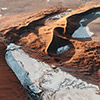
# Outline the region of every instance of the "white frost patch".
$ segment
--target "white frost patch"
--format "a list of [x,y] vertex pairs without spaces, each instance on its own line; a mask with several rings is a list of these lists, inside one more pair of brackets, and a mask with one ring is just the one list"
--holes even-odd
[[87,27],[82,26],[80,27],[73,33],[72,37],[75,38],[89,38],[95,33],[91,32],[90,33],[89,27],[85,26]]
[[11,44],[7,46],[6,50],[10,50],[19,49],[22,47],[20,46],[18,46],[13,43],[11,43]]
[[99,14],[100,16],[100,12],[96,12],[95,14]]
[[57,20],[65,16],[70,13],[70,11],[66,11],[68,12],[64,12],[53,16],[50,16],[46,21],[46,23],[48,23],[53,20],[53,21],[56,20]]
[[93,92],[93,89],[89,88],[91,89],[85,89],[81,90],[79,89],[75,89],[71,88],[73,89],[61,89],[61,91],[59,91],[56,93],[55,100],[99,100],[100,99],[100,95],[96,95],[95,92],[95,88]]
[[2,17],[2,14],[0,14],[0,17]]
[[73,38],[90,38],[94,33],[92,31],[91,33],[88,26],[83,26],[82,23],[83,23],[88,19],[84,19],[84,18],[79,22],[80,24],[80,26],[72,35]]
[[[96,94],[98,87],[92,84],[89,84],[73,76],[68,73],[62,71],[58,68],[57,67],[54,71],[54,64],[53,66],[52,64],[53,68],[49,67],[51,66],[47,64],[36,59],[29,57],[22,49],[21,51],[21,47],[13,44],[9,44],[11,45],[8,45],[7,50],[5,57],[8,64],[13,71],[16,75],[20,81],[22,85],[26,88],[27,85],[31,90],[32,91],[36,94],[41,92],[42,90],[43,92],[43,93],[41,97],[41,100],[76,100],[100,100],[100,96]],[[31,92],[30,93],[31,95]]]
[[67,11],[71,12],[72,11],[74,10],[72,9],[67,9]]
[[55,91],[59,89],[61,84],[61,82],[63,82],[66,77],[66,73],[62,72],[59,68],[57,71],[58,72],[49,72],[48,74],[41,78],[42,82],[41,84],[43,88],[48,90],[51,91],[49,90],[54,91]]
[[57,53],[58,55],[66,51],[68,51],[69,48],[71,48],[67,45],[63,46],[57,49]]
[[2,8],[0,9],[2,10],[7,10],[9,8],[4,7]]
[[47,0],[47,2],[50,2],[50,0]]
[[[8,64],[14,72],[18,78],[21,82],[22,85],[26,85],[31,86],[31,84],[35,83],[38,79],[39,80],[40,77],[47,72],[47,71],[52,70],[49,65],[46,64],[39,61],[35,59],[33,59],[26,54],[25,54],[23,50],[19,49],[22,47],[16,45],[12,43],[10,45],[9,44],[7,48],[6,51],[7,49],[6,56],[7,57],[5,57]],[[38,88],[33,92],[37,93],[36,92],[38,93],[40,91],[39,88]],[[39,84],[36,83],[34,87],[40,87],[39,86]],[[31,81],[26,81],[29,80]]]

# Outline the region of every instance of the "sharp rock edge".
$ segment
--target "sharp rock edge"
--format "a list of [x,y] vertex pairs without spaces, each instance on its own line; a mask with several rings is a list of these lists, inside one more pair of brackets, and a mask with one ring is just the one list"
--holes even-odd
[[[29,55],[24,52],[21,48],[21,47],[11,43],[12,44],[8,45],[6,55],[5,53],[5,58],[9,66],[13,71],[18,78],[25,89],[30,92],[28,92],[30,96],[35,96],[40,100],[51,100],[49,99],[56,100],[100,100],[100,96],[95,93],[98,91],[98,87],[92,84],[89,84],[81,80],[76,78],[68,73],[62,71],[58,68],[55,70],[54,70],[47,64],[36,59],[29,57]],[[39,93],[40,95],[41,93],[41,99],[40,97]]]

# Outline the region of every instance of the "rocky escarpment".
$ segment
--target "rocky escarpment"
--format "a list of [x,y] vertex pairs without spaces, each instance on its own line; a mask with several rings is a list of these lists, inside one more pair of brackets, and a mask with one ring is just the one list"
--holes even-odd
[[[84,75],[90,76],[94,78],[99,79],[99,43],[100,41],[92,41],[92,39],[91,34],[87,36],[90,38],[81,39],[77,38],[77,39],[72,36],[75,31],[78,35],[79,33],[77,32],[84,33],[81,35],[88,34],[90,30],[86,27],[88,23],[89,23],[97,18],[99,18],[99,12],[95,17],[95,13],[100,11],[100,5],[90,5],[92,6],[83,7],[79,9],[75,10],[69,9],[55,9],[45,10],[41,12],[38,14],[23,14],[10,17],[2,17],[0,20],[1,21],[0,27],[1,27],[0,31],[3,35],[3,37],[11,42],[13,42],[24,47],[23,50],[28,53],[29,53],[31,57],[37,58],[50,64],[54,63],[56,65],[61,65],[65,67],[76,68],[78,73],[79,72]],[[88,15],[90,14],[90,16],[92,12],[95,19],[91,19]],[[81,30],[83,27],[85,31],[85,34],[83,30],[82,32],[78,30],[79,29]],[[89,22],[86,20],[90,19],[90,21]],[[57,55],[57,51],[61,51],[58,53]],[[11,20],[14,19],[13,21]]]
[[[16,100],[14,99],[19,100],[17,99],[21,100],[25,99],[23,100],[29,100],[29,98],[26,93],[25,91],[20,83],[20,81],[18,81],[16,77],[11,70],[5,60],[5,51],[6,47],[2,42],[0,37],[0,99],[3,100]],[[17,95],[15,95],[11,94],[13,93]]]
[[[61,71],[61,69],[57,66],[51,65],[45,64],[47,63],[42,62],[38,59],[35,59],[31,57],[23,51],[21,46],[18,46],[12,43],[11,44],[7,46],[6,52],[5,56],[7,63],[9,66],[13,71],[17,77],[20,81],[24,88],[25,88],[31,99],[32,100],[51,100],[65,100],[65,99],[69,100],[73,100],[78,99],[78,100],[81,98],[82,100],[87,99],[95,100],[93,99],[95,98],[98,100],[100,99],[100,95],[99,97],[96,93],[98,91],[98,87],[97,86],[92,84],[88,84],[88,83],[76,78],[70,74],[66,72]],[[74,98],[73,96],[74,94]]]

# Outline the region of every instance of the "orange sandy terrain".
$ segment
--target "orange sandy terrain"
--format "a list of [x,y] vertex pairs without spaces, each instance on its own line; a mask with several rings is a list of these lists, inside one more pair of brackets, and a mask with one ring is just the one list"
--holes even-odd
[[[27,12],[21,13],[19,15],[19,11],[15,13],[17,15],[14,15],[14,11],[9,10],[9,14],[8,15],[12,14],[12,16],[8,16],[4,16],[0,18],[0,33],[2,33],[1,38],[4,42],[0,41],[0,92],[0,100],[28,100],[28,97],[25,92],[19,81],[17,79],[6,63],[5,60],[4,56],[5,52],[5,45],[2,43],[9,44],[9,42],[13,42],[19,45],[22,45],[25,52],[29,53],[31,57],[37,58],[50,64],[59,65],[63,66],[62,70],[66,71],[66,70],[78,77],[80,77],[85,80],[89,82],[90,81],[95,84],[96,84],[100,83],[98,82],[100,78],[100,59],[100,40],[98,41],[91,41],[81,40],[72,39],[71,36],[73,31],[79,27],[73,27],[73,25],[79,26],[76,22],[78,22],[78,20],[74,23],[72,23],[70,19],[71,17],[73,21],[79,18],[80,16],[75,16],[74,18],[71,16],[76,15],[82,13],[86,14],[92,12],[95,7],[99,9],[100,5],[92,5],[90,4],[94,2],[87,2],[91,5],[80,8],[80,7],[74,11],[73,11],[59,20],[49,20],[47,19],[51,17],[64,12],[68,10],[68,8],[74,8],[76,7],[71,7],[75,4],[67,8],[52,8],[41,11],[34,14],[32,13],[27,13],[29,12],[28,11],[33,12],[29,10],[28,9]],[[66,44],[70,46],[71,48],[66,52],[60,55],[59,56],[55,53],[57,48],[61,46]],[[7,11],[3,12],[1,12],[5,15]],[[93,9],[91,11],[87,12],[89,9]],[[94,83],[94,80],[98,80],[96,81]],[[66,34],[69,33],[68,35]]]

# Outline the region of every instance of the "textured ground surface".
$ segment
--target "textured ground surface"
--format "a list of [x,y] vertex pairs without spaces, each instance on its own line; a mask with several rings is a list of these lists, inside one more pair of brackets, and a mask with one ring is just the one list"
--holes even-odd
[[[96,80],[100,78],[100,72],[99,68],[100,64],[100,52],[99,54],[100,48],[100,41],[82,41],[70,39],[67,39],[67,44],[72,48],[69,51],[59,56],[55,55],[55,52],[51,52],[56,50],[54,49],[49,49],[50,53],[49,57],[48,55],[44,53],[44,49],[48,46],[49,40],[51,44],[52,35],[51,34],[53,30],[56,25],[60,27],[66,27],[66,20],[64,19],[59,20],[56,24],[55,24],[51,22],[55,22],[55,20],[47,20],[48,18],[53,16],[63,11],[67,10],[67,8],[72,9],[80,8],[81,6],[90,4],[98,4],[96,3],[100,1],[98,0],[76,0],[76,2],[72,0],[64,0],[60,0],[54,1],[56,0],[51,0],[48,4],[46,0],[31,0],[29,1],[25,0],[19,1],[21,0],[0,0],[0,7],[2,8],[7,7],[7,10],[2,10],[1,8],[0,14],[4,15],[0,19],[0,33],[5,34],[7,34],[3,37],[10,40],[5,43],[14,42],[24,46],[24,51],[28,52],[32,57],[41,59],[42,60],[50,64],[60,65],[64,65],[65,67],[61,69],[65,71],[67,70],[78,77],[79,76],[78,74],[82,72],[84,76],[84,80],[86,78],[88,82],[87,76],[90,76],[90,81],[93,83],[97,84],[99,83],[93,80],[96,79]],[[4,58],[4,54],[5,48],[1,41],[0,43],[0,91],[0,100],[28,100],[28,99],[22,87],[17,79],[7,65]],[[58,44],[61,43],[66,46],[65,39],[66,39],[63,35],[59,35],[57,32],[58,30],[61,34],[62,32],[62,28],[61,28],[53,32],[56,34],[53,42]],[[57,8],[55,9],[44,10],[43,12],[33,14],[35,13],[32,12],[36,12],[45,8],[49,8],[54,7],[56,4]],[[98,32],[98,30],[93,30],[94,23],[88,24],[91,28],[89,29],[94,31],[94,32]],[[56,9],[59,8],[61,7],[66,7],[66,9]],[[63,37],[63,40],[58,38],[59,37]],[[72,70],[77,67],[77,70]],[[52,45],[51,48],[56,46]],[[85,8],[85,9],[89,8],[89,6]],[[81,79],[83,76],[80,75]],[[72,29],[68,28],[72,31]],[[72,24],[76,25],[73,23],[72,23]],[[99,26],[95,27],[98,28],[98,27]],[[61,42],[59,41],[62,40]],[[37,54],[38,51],[38,56]],[[69,66],[70,68],[67,67]]]
[[[97,94],[98,90],[98,86],[92,84],[87,82],[80,79],[78,79],[73,76],[67,72],[63,71],[58,67],[53,65],[53,63],[51,66],[46,63],[40,61],[36,59],[32,58],[28,55],[21,49],[23,48],[12,43],[11,44],[7,46],[7,51],[5,57],[7,62],[10,67],[14,72],[20,81],[24,86],[24,88],[26,88],[29,93],[34,100],[81,100],[98,100],[100,99],[100,95]],[[29,89],[30,87],[32,91],[30,93]],[[33,93],[34,95],[31,94]]]
[[17,0],[0,0],[0,7],[5,7],[9,8],[5,11],[0,10],[2,11],[0,12],[4,15],[8,15],[20,13],[33,12],[48,8],[56,6],[54,7],[78,7],[82,5],[89,4],[95,4],[100,0],[95,1],[97,0],[74,0],[74,3],[73,0],[68,1],[70,0],[27,0],[29,1],[25,0],[21,1],[19,0],[15,1]]

